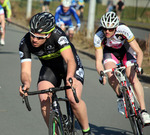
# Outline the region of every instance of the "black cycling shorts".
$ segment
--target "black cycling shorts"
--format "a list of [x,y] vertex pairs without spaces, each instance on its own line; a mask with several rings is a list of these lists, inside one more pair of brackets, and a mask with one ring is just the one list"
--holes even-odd
[[[44,80],[51,82],[55,87],[59,87],[61,85],[61,81],[63,80],[65,85],[66,82],[67,68],[62,69],[64,68],[59,69],[61,70],[57,69],[44,66],[42,66],[40,72],[39,76],[38,83],[41,81],[45,81]],[[75,75],[75,78],[81,82],[83,85],[84,81],[84,72],[83,68],[79,67],[81,68],[77,68]]]
[[122,60],[123,65],[126,65],[127,61],[130,61],[135,62],[136,60],[136,54],[132,48],[127,44],[129,43],[127,43],[119,49],[115,49],[110,47],[105,46],[103,52],[103,62],[104,64],[110,61],[116,63],[114,64],[118,64],[120,60],[121,62]]

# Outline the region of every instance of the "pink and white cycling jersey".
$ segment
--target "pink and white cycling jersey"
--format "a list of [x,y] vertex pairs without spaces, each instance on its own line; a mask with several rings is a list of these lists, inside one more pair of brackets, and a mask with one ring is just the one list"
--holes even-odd
[[102,44],[112,48],[117,49],[121,48],[124,44],[126,40],[129,42],[130,42],[135,38],[133,34],[129,28],[125,25],[124,24],[120,24],[116,29],[115,33],[112,37],[108,38],[106,38],[101,27],[98,29],[94,37],[94,45],[96,49],[100,48],[102,45]]

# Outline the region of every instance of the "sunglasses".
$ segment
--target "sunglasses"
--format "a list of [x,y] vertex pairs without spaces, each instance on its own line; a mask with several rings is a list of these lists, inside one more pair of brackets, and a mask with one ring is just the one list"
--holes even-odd
[[35,38],[39,39],[38,40],[47,38],[49,34],[48,34],[44,36],[38,36],[34,35],[30,30],[30,33],[31,37]]
[[115,28],[109,28],[111,29],[103,28],[103,31],[107,31],[107,29],[110,33],[111,32],[115,30]]

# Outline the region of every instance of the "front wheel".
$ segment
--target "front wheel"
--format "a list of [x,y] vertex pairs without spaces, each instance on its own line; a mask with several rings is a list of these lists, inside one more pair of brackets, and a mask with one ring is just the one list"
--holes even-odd
[[66,135],[79,135],[82,133],[79,132],[80,126],[80,125],[76,119],[71,107],[70,103],[68,102],[66,102],[67,114],[68,120],[70,124],[69,125],[69,134]]
[[55,115],[55,112],[51,112],[50,116],[49,117],[49,135],[56,135],[54,134],[60,135],[64,135],[63,130],[62,124],[61,123],[60,118]]
[[124,87],[123,86],[124,91],[123,89],[123,94],[125,99],[126,107],[129,120],[133,131],[134,135],[143,135],[142,126],[140,119],[138,117],[139,114],[136,115],[135,113],[135,109],[134,109],[132,104],[131,103],[129,95],[127,93],[127,89]]

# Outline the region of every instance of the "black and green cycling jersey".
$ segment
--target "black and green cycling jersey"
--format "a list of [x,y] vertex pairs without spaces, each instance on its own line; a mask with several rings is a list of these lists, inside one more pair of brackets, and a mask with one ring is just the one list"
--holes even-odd
[[[41,62],[42,63],[42,67],[41,69],[42,73],[39,78],[40,81],[44,79],[54,83],[54,85],[56,81],[55,79],[59,77],[58,81],[61,77],[61,75],[66,75],[67,69],[67,65],[64,60],[62,56],[61,57],[61,52],[67,49],[71,48],[73,53],[76,64],[76,70],[75,77],[83,83],[84,79],[84,72],[82,64],[80,59],[77,53],[76,54],[76,50],[73,45],[68,39],[65,33],[60,28],[56,26],[54,30],[52,31],[50,36],[46,41],[44,44],[39,47],[36,47],[32,46],[30,38],[30,33],[28,32],[23,38],[20,43],[20,45],[19,50],[21,63],[28,61],[31,61],[31,54],[33,54],[37,56]],[[54,79],[51,79],[50,74],[55,74],[56,78]],[[43,70],[44,68],[44,72]],[[58,74],[59,72],[59,76]]]

